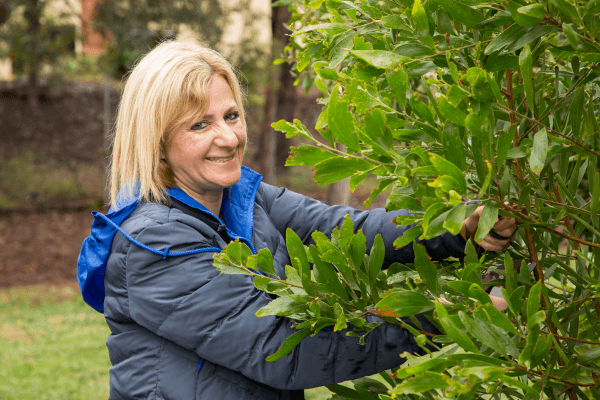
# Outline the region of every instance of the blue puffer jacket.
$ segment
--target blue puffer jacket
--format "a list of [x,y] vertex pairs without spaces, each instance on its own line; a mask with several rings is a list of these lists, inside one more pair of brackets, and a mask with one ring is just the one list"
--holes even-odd
[[[377,233],[382,233],[386,247],[385,266],[395,261],[408,262],[414,258],[411,246],[395,251],[392,242],[403,232],[390,220],[403,212],[387,213],[383,210],[359,211],[344,206],[330,206],[293,192],[261,183],[261,176],[243,166],[240,182],[225,191],[222,208],[223,222],[178,188],[169,190],[171,197],[199,212],[211,215],[216,223],[212,226],[175,207],[121,200],[118,211],[111,211],[105,216],[96,212],[90,236],[84,241],[78,263],[78,276],[84,300],[104,314],[111,331],[107,344],[112,365],[110,372],[110,399],[198,399],[290,399],[289,391],[331,384],[372,374],[400,365],[403,361],[398,355],[405,351],[421,353],[410,332],[394,325],[384,323],[369,335],[365,346],[358,345],[356,339],[330,328],[304,340],[292,352],[276,362],[266,362],[265,358],[276,351],[286,338],[296,332],[288,318],[270,316],[257,319],[255,313],[272,299],[267,294],[254,288],[252,277],[245,275],[221,275],[212,265],[214,253],[227,246],[221,234],[225,224],[228,237],[245,241],[254,251],[269,247],[273,255],[276,273],[283,278],[285,265],[290,263],[284,239],[286,227],[292,228],[306,244],[311,243],[311,233],[318,230],[328,235],[349,214],[357,230],[362,228],[370,248]],[[424,243],[432,259],[463,256],[464,247],[463,238],[446,235]],[[435,328],[419,315],[423,327],[433,332]]]

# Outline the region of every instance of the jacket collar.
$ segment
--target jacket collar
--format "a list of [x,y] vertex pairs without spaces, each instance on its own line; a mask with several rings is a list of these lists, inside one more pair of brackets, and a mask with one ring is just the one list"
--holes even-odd
[[[231,232],[238,236],[246,239],[251,242],[252,240],[254,203],[259,186],[263,176],[247,167],[242,166],[240,179],[237,184],[224,190],[222,205],[222,210],[223,220],[211,212],[203,205],[194,199],[182,190],[178,188],[171,188],[167,191],[169,195],[187,205],[211,216],[217,219],[220,223],[224,223]],[[132,186],[130,191],[124,190],[117,195],[116,203],[120,212],[123,208],[133,211],[139,200],[139,183]],[[107,217],[116,211],[112,205]]]

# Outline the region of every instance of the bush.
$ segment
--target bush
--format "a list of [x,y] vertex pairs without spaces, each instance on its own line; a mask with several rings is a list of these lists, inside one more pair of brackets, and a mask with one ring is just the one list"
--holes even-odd
[[[464,261],[430,262],[422,246],[415,244],[415,264],[393,265],[382,272],[378,240],[367,256],[362,232],[354,233],[349,220],[329,239],[315,233],[316,246],[304,248],[289,231],[287,242],[293,265],[286,279],[272,279],[253,272],[253,266],[269,273],[269,254],[264,250],[254,256],[238,242],[216,257],[216,265],[223,273],[254,273],[256,287],[281,296],[258,313],[293,316],[299,330],[268,361],[283,357],[305,336],[331,325],[336,331],[352,323],[362,342],[375,325],[364,324],[368,314],[380,316],[388,323],[404,324],[397,318],[423,312],[444,334],[435,336],[403,324],[414,333],[418,342],[441,350],[420,358],[406,354],[414,366],[388,371],[384,376],[388,387],[359,380],[352,398],[374,399],[403,398],[523,398],[599,398],[600,317],[600,221],[597,216],[600,199],[600,137],[597,114],[600,53],[600,1],[553,0],[545,2],[505,1],[492,3],[469,0],[313,0],[282,0],[277,3],[291,8],[294,33],[285,57],[294,64],[300,85],[321,89],[325,106],[315,127],[325,140],[318,141],[300,121],[279,121],[272,126],[290,137],[301,136],[307,143],[295,148],[287,165],[312,165],[317,183],[328,184],[349,177],[352,190],[371,174],[380,180],[366,206],[386,188],[392,188],[386,203],[387,210],[408,209],[414,216],[398,218],[398,225],[415,225],[394,243],[399,247],[448,232],[458,234],[463,222],[479,205],[485,206],[475,241],[487,236],[497,217],[516,218],[521,227],[511,248],[502,254],[484,253],[469,241]],[[491,306],[481,279],[482,273],[492,271],[500,276],[490,284],[501,286],[508,308],[504,314]],[[337,399],[349,396],[332,387]],[[314,276],[311,280],[310,263],[314,263]]]

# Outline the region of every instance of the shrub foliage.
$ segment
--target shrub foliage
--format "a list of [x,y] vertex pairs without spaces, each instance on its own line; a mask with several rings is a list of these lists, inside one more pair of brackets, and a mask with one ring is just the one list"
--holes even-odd
[[[364,236],[348,220],[329,238],[316,231],[313,245],[305,247],[291,230],[286,233],[291,262],[284,277],[276,277],[268,249],[253,255],[243,243],[234,243],[214,259],[220,272],[253,274],[256,288],[279,296],[257,314],[288,316],[298,329],[268,361],[282,358],[305,337],[322,329],[347,330],[347,334],[369,341],[368,333],[382,323],[400,324],[414,333],[417,341],[429,354],[423,357],[405,354],[410,364],[382,374],[386,384],[366,378],[356,381],[354,390],[332,386],[333,398],[382,399],[396,398],[517,399],[600,398],[597,387],[600,370],[600,295],[600,223],[598,216],[600,193],[598,108],[600,63],[600,1],[547,0],[543,1],[505,0],[493,3],[474,0],[283,0],[278,3],[291,9],[293,33],[285,59],[293,63],[299,85],[321,90],[323,109],[316,124],[317,137],[300,121],[279,121],[272,126],[290,137],[301,137],[304,143],[295,148],[286,165],[314,165],[315,180],[323,185],[349,178],[352,190],[371,174],[379,181],[365,207],[387,188],[387,210],[408,209],[413,216],[397,218],[396,224],[413,226],[394,243],[398,248],[413,243],[416,256],[413,264],[395,264],[382,271],[383,247],[381,237],[367,250]],[[447,232],[458,234],[465,218],[479,205],[485,206],[475,241],[485,238],[497,218],[514,217],[521,226],[511,248],[501,254],[484,253],[472,240],[467,243],[465,260],[432,263],[417,239],[429,239]],[[502,313],[491,305],[481,275],[492,270],[500,277],[489,284],[499,285],[509,308]],[[417,313],[424,313],[444,334],[425,333],[413,317],[414,327],[404,321]],[[368,323],[367,316],[379,316],[384,322]]]

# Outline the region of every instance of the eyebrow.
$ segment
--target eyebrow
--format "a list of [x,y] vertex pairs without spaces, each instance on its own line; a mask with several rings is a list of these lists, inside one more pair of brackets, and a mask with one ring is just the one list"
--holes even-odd
[[[229,107],[224,113],[225,115],[234,112],[239,112],[239,109],[237,105],[236,105]],[[202,116],[201,119],[214,119],[214,115],[212,114],[206,114]]]

